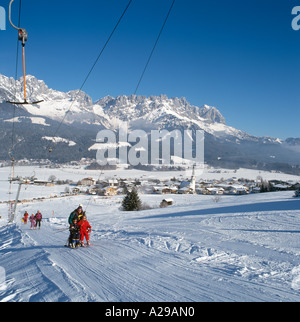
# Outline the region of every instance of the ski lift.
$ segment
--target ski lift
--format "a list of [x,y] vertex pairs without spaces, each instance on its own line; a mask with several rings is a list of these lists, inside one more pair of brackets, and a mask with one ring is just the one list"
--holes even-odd
[[24,87],[23,85],[24,95],[24,102],[15,102],[7,101],[7,103],[18,105],[32,104],[38,104],[44,101],[42,100],[33,102],[29,102],[27,101],[26,90],[26,83],[25,64],[25,43],[27,42],[28,36],[27,32],[24,28],[16,27],[13,23],[11,19],[11,7],[14,0],[11,0],[9,6],[9,21],[12,27],[18,30],[18,40],[22,42],[23,52],[23,79]]

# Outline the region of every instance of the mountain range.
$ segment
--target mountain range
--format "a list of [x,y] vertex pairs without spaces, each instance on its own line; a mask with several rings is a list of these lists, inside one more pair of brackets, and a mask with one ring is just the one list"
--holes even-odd
[[0,154],[0,159],[9,159],[13,157],[17,159],[50,159],[59,162],[64,162],[86,158],[96,158],[96,152],[93,148],[98,131],[105,129],[118,129],[119,124],[127,121],[131,129],[142,129],[148,131],[155,129],[165,129],[170,131],[175,129],[184,130],[188,129],[194,131],[200,129],[205,131],[205,162],[211,165],[216,166],[235,168],[242,167],[285,171],[298,173],[300,166],[300,138],[290,138],[284,141],[278,138],[266,137],[257,137],[227,125],[224,117],[217,108],[206,105],[199,107],[191,105],[185,98],[169,98],[164,95],[147,97],[134,95],[113,97],[107,96],[95,102],[83,91],[76,90],[65,93],[48,88],[44,81],[38,79],[33,76],[26,76],[27,98],[28,102],[43,100],[39,105],[12,105],[6,101],[23,101],[23,78],[16,80],[0,74],[0,143],[2,147]]

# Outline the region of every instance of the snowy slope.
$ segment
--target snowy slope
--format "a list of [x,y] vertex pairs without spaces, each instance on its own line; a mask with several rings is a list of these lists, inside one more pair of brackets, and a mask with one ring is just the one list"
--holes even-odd
[[[120,211],[121,196],[112,198],[82,196],[48,200],[20,205],[16,224],[6,225],[4,220],[0,221],[0,249],[1,257],[0,266],[5,269],[6,276],[4,288],[0,293],[0,301],[180,301],[300,301],[300,268],[298,235],[300,228],[300,201],[292,197],[292,192],[273,193],[243,196],[224,196],[217,205],[211,196],[178,195],[175,199],[175,206],[163,209],[158,208],[140,212],[125,213]],[[81,202],[87,209],[88,218],[93,229],[91,236],[93,247],[74,250],[63,247],[68,237],[66,220],[69,214]],[[41,230],[32,231],[20,222],[20,217],[26,209],[30,214],[38,209],[45,215]],[[156,208],[163,196],[144,195],[141,200]],[[7,205],[0,205],[1,214],[7,213]]]

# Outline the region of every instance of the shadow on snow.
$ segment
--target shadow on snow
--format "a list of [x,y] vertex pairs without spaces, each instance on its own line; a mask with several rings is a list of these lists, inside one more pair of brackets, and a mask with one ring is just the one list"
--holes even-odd
[[137,218],[140,219],[155,219],[166,218],[179,217],[194,216],[217,215],[224,214],[247,213],[259,212],[278,211],[283,211],[300,210],[300,200],[296,199],[291,199],[286,201],[264,202],[246,204],[230,206],[209,208],[196,210],[192,210],[188,211],[163,214]]

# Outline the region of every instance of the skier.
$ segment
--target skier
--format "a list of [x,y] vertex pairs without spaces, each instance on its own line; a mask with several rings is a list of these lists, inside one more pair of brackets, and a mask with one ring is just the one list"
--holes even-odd
[[89,235],[91,231],[91,227],[87,219],[86,215],[83,215],[81,220],[78,223],[79,228],[80,226],[80,238],[82,248],[84,245],[83,242],[85,236],[87,243],[88,247],[90,244],[89,239]]
[[35,216],[36,215],[32,214],[29,219],[31,223],[31,229],[30,227],[31,231],[33,228],[35,231],[36,227],[36,221]]
[[72,223],[74,218],[77,218],[79,221],[83,215],[83,207],[80,203],[79,207],[74,210],[70,215],[68,221],[71,226]]
[[35,217],[36,223],[36,228],[38,225],[40,230],[41,227],[42,215],[38,209],[37,215],[36,213]]
[[23,220],[24,224],[27,224],[27,222],[29,215],[27,212],[27,210],[24,215]]
[[80,227],[78,226],[78,222],[77,218],[74,218],[72,223],[70,226],[69,231],[70,229],[69,243],[69,247],[73,248],[77,248],[79,246],[80,242]]

